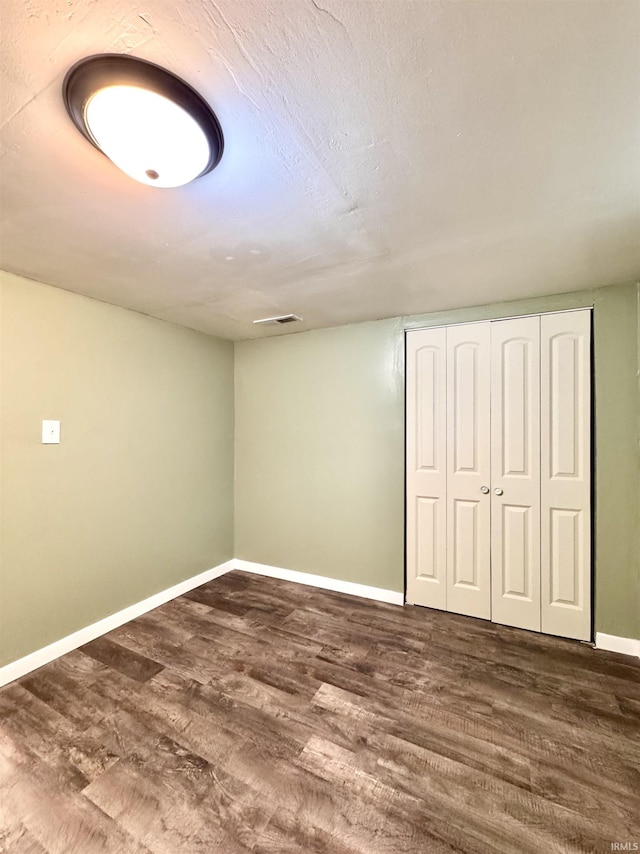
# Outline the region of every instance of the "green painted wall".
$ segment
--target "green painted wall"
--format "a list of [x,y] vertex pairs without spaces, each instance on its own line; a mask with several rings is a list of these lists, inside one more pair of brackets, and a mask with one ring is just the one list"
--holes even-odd
[[597,631],[640,639],[640,422],[638,286],[632,285],[415,317],[395,319],[235,344],[236,407],[236,466],[235,555],[239,558],[400,591],[404,583],[404,392],[403,335],[406,328],[589,306],[594,305],[595,435],[596,472],[595,583],[595,618]]
[[402,377],[403,345],[402,326],[396,319],[236,344],[236,557],[400,591],[403,587],[403,381]]
[[[0,273],[0,460],[1,466],[0,665],[5,664],[137,601],[231,558],[233,546],[233,344],[6,273]],[[62,420],[61,445],[40,444],[42,418]]]

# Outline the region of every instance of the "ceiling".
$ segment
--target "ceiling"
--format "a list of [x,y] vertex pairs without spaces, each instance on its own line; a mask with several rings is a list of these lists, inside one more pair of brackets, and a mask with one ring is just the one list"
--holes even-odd
[[[241,339],[618,283],[640,277],[640,2],[606,2],[338,0],[1,0],[1,267],[15,273],[223,337]],[[129,53],[163,65],[191,83],[215,109],[225,133],[225,155],[215,171],[182,188],[167,191],[138,184],[120,172],[79,134],[65,114],[60,88],[67,69],[81,57],[102,52]],[[283,327],[253,327],[253,319],[291,312],[302,316],[304,322]]]

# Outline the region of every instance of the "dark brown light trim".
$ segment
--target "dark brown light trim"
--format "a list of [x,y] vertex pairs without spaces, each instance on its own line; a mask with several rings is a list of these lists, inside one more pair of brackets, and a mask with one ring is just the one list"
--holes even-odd
[[209,161],[198,177],[212,171],[221,159],[224,148],[224,140],[221,127],[215,114],[203,98],[186,82],[154,63],[124,54],[100,54],[80,60],[66,74],[63,85],[63,97],[68,114],[78,129],[97,149],[101,151],[85,123],[85,108],[88,100],[97,91],[108,86],[121,85],[137,86],[164,96],[180,106],[196,120],[205,134],[209,143],[210,153]]

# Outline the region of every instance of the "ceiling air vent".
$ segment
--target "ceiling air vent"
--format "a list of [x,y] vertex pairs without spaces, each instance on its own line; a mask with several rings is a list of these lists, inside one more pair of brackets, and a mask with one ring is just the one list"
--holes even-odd
[[264,318],[253,321],[253,324],[285,324],[300,321],[303,319],[298,316],[293,314],[288,314],[286,315]]

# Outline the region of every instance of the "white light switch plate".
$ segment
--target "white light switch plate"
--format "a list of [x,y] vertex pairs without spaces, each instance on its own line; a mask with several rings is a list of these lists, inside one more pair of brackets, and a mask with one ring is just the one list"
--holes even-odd
[[42,420],[42,444],[55,444],[60,443],[60,420]]

